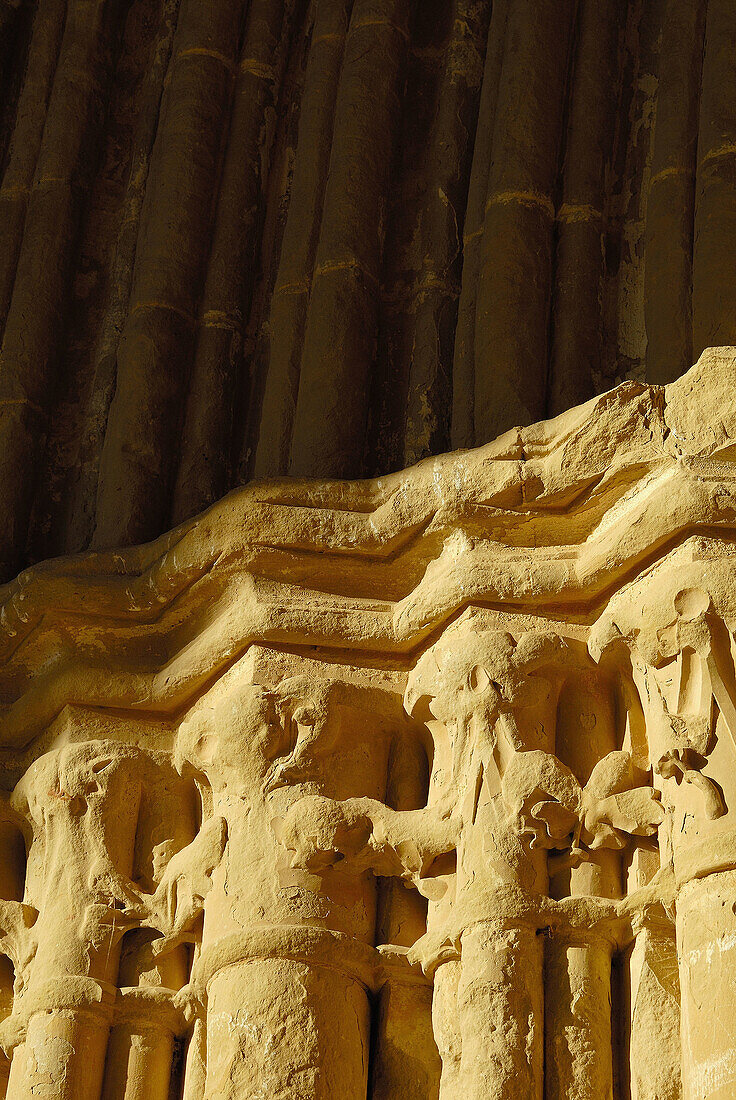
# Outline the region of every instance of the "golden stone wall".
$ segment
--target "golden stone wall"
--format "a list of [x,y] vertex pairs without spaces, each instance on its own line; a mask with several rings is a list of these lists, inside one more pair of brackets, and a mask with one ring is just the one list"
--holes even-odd
[[0,809],[0,1030],[7,1100],[588,1100],[727,1100],[736,1094],[736,766],[736,479],[736,348],[708,350],[687,375],[662,389],[631,381],[553,420],[506,433],[485,447],[426,460],[407,471],[364,482],[273,480],[238,489],[202,515],[148,546],[62,559],[29,569],[0,591],[1,804]]

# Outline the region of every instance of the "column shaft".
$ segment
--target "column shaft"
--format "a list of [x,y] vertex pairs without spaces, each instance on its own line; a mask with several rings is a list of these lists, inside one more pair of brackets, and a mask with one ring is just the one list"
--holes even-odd
[[736,1094],[736,953],[736,915],[733,908],[736,895],[736,872],[730,871],[695,880],[680,889],[677,900],[677,937],[681,994],[681,1027],[683,1092],[684,1100],[731,1100]]
[[346,45],[335,112],[335,123],[323,214],[307,316],[289,471],[294,476],[347,477],[359,474],[365,432],[370,374],[374,358],[382,245],[381,226],[385,218],[391,161],[398,120],[400,84],[407,45],[408,0],[355,0]]
[[223,168],[208,267],[199,315],[199,325],[183,432],[180,463],[173,498],[172,523],[179,523],[207,507],[229,488],[228,482],[235,393],[239,387],[243,336],[249,317],[252,294],[258,271],[258,240],[273,137],[269,121],[277,106],[285,53],[290,40],[289,12],[284,0],[256,0],[250,5],[234,96],[229,140]]
[[351,0],[319,0],[316,7],[300,108],[297,145],[277,277],[271,302],[268,329],[268,362],[261,408],[261,426],[254,462],[254,473],[257,477],[282,475],[287,472],[299,382],[301,356],[315,255],[318,242],[329,163],[337,92],[351,7]]
[[559,1100],[568,1096],[577,1100],[613,1100],[613,1076],[611,1024],[611,945],[603,940],[591,943],[571,942],[561,935],[548,941],[545,962],[545,1031],[546,1035],[545,1096],[548,1100]]
[[104,1070],[110,1015],[104,1009],[82,1008],[51,1010],[36,1013],[29,1022],[25,1042],[15,1050],[10,1070],[6,1100],[99,1100]]
[[462,935],[462,967],[457,999],[457,1012],[462,1042],[461,1063],[456,1100],[507,1100],[514,1095],[529,1100],[542,1100],[544,1069],[543,1018],[543,970],[542,939],[532,927],[507,929],[484,923],[473,927]]
[[454,350],[452,402],[451,443],[453,449],[472,447],[474,443],[474,418],[475,328],[482,240],[489,175],[492,161],[493,139],[505,45],[509,0],[493,0],[485,61],[463,233],[463,261]]
[[441,964],[435,973],[432,1012],[433,1031],[442,1062],[439,1100],[454,1100],[462,1095],[460,1085],[462,1039],[457,1010],[458,987],[461,973],[461,963],[455,959]]
[[[432,1028],[432,985],[411,973],[408,963],[404,974],[397,967],[389,966],[389,976],[380,993],[373,1045],[371,1075],[373,1100],[432,1100],[436,1099],[441,1067]],[[377,942],[410,948],[426,930],[426,902],[418,893],[397,880],[385,878],[379,884]],[[428,781],[428,764],[425,750],[415,738],[396,738],[391,749],[387,790],[387,804],[398,810],[414,810],[426,804]]]
[[106,1077],[102,1100],[168,1100],[174,1043],[174,1034],[169,1030],[147,1022],[126,1021],[115,1026],[111,1033],[108,1048]]
[[736,293],[736,263],[731,243],[736,224],[736,108],[731,90],[736,76],[736,9],[730,0],[710,0],[707,9],[701,92],[696,186],[694,252],[693,257],[693,356],[696,360],[705,347],[732,344],[736,339],[733,304]]
[[11,1062],[4,1056],[0,1056],[0,1100],[6,1100],[10,1068]]
[[152,965],[149,939],[134,939],[130,948],[123,947],[119,971],[115,1021],[110,1038],[102,1100],[168,1100],[175,1032],[179,1033],[182,1022],[172,1004],[174,992],[186,984],[189,970],[187,949],[181,944]]
[[701,0],[668,0],[663,27],[652,170],[646,207],[645,268],[645,292],[644,301],[647,337],[647,381],[663,385],[679,376],[692,365],[692,258],[699,92],[703,52],[703,30],[705,7]]
[[206,1023],[204,1019],[198,1018],[194,1023],[187,1047],[184,1069],[182,1100],[202,1100],[206,1086],[207,1061],[206,1040]]
[[545,414],[549,317],[555,213],[555,191],[568,70],[568,57],[575,5],[569,0],[519,0],[510,7],[505,54],[496,114],[493,149],[483,236],[475,330],[475,445],[482,444],[515,425],[529,424]]
[[77,459],[78,471],[71,504],[66,517],[62,543],[59,548],[65,553],[75,552],[88,545],[94,528],[96,494],[100,460],[110,408],[116,388],[118,343],[126,320],[134,274],[138,237],[165,82],[169,64],[181,0],[164,0],[156,33],[150,47],[151,62],[141,85],[137,123],[132,140],[128,176],[121,205],[118,235],[108,258],[105,305],[92,352],[93,378],[87,400]]
[[601,287],[604,268],[604,237],[605,173],[610,160],[615,120],[615,102],[610,90],[615,86],[619,27],[623,7],[618,0],[582,0],[567,132],[561,206],[557,213],[557,259],[554,291],[552,356],[547,414],[553,416],[589,399],[594,393],[593,371],[600,371],[603,336],[602,298]]
[[[242,8],[242,0],[222,0],[212,7],[185,0],[181,8],[143,206],[129,310],[117,352],[117,383],[100,464],[95,543],[101,547],[146,540],[160,531],[168,516],[174,457],[179,450],[170,443],[179,435],[194,338],[195,313],[209,241],[210,215],[218,179],[223,142],[227,127]],[[176,211],[176,216],[161,217],[163,211]]]
[[[56,374],[56,358],[64,327],[62,319],[69,289],[83,199],[87,189],[107,94],[108,59],[124,4],[112,0],[71,0],[66,11],[63,36],[33,178],[27,198],[22,238],[0,351],[0,502],[8,521],[0,535],[0,568],[5,576],[14,572],[24,552],[40,443],[45,431],[47,413],[53,397]],[[55,41],[57,24],[48,28]],[[48,53],[41,64],[49,65]],[[53,42],[47,48],[53,57]]]
[[63,32],[66,10],[66,0],[50,0],[36,9],[25,74],[17,105],[15,125],[10,140],[0,188],[0,336],[3,330],[11,298],[22,241],[26,212],[38,155],[42,140],[47,107]]
[[254,958],[222,969],[211,980],[208,991],[207,1039],[208,1059],[205,1100],[336,1100],[366,1100],[370,1017],[367,993],[354,979],[336,970],[280,958]]
[[631,1012],[629,1061],[631,1100],[682,1100],[680,1040],[680,997],[677,955],[674,927],[647,926],[637,933],[629,963],[631,982],[630,998]]
[[437,1100],[441,1066],[432,1027],[432,986],[418,981],[403,981],[392,977],[383,987],[379,996],[376,1029],[378,1040],[375,1049],[375,1070],[372,1074],[371,1100]]

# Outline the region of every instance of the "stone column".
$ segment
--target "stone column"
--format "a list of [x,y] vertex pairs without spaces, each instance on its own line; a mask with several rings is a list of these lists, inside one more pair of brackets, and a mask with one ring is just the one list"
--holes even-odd
[[432,982],[408,964],[406,954],[400,950],[390,951],[382,951],[384,979],[376,1002],[370,1100],[437,1100],[442,1067],[432,1024]]
[[434,985],[432,1003],[432,1019],[434,1035],[441,1059],[441,1070],[439,1094],[439,1100],[453,1100],[462,1096],[460,1083],[461,1079],[462,1033],[457,1012],[458,988],[462,970],[459,957],[446,960],[438,966],[434,974]]
[[[545,942],[545,1097],[555,1100],[568,1094],[578,1100],[613,1100],[613,1065],[611,1011],[611,963],[613,943],[605,931],[556,928]],[[576,671],[565,679],[558,702],[555,751],[562,762],[569,766],[580,783],[586,785],[599,761],[617,748],[615,702],[609,681],[594,669]],[[586,853],[585,861],[552,875],[551,892],[554,897],[586,898],[591,896],[612,899],[621,896],[621,869],[619,852],[602,849]]]
[[629,1055],[631,1100],[682,1100],[680,1037],[680,994],[675,926],[661,913],[644,913],[634,924],[634,942],[629,957],[630,988],[629,992],[631,1009]]
[[194,1021],[187,1045],[183,1076],[184,1074],[182,1100],[202,1100],[206,1086],[207,1064],[206,1037],[206,1020],[199,1015]]
[[[11,1016],[13,1007],[15,970],[11,958],[0,955],[0,1021],[4,1022]],[[10,1068],[10,1060],[6,1055],[4,1050],[0,1048],[0,1100],[4,1100],[6,1095]],[[9,854],[4,845],[0,852],[0,865],[4,865],[6,879],[2,893],[13,893],[12,887],[17,884],[12,881],[14,876],[8,876],[6,859]],[[18,895],[22,897],[22,885]],[[10,884],[11,889],[7,890]]]
[[[188,976],[186,949],[182,944],[157,962],[151,956],[150,945],[144,942],[126,953],[124,946],[118,980],[120,986],[115,1006],[114,1024],[109,1040],[102,1100],[168,1100],[175,1037],[183,1032],[186,1026],[183,1014],[175,1003],[175,994],[185,983]],[[134,933],[136,937],[146,934]]]
[[64,746],[36,759],[11,796],[14,807],[29,818],[33,829],[26,883],[26,899],[39,913],[28,933],[29,960],[13,1012],[22,1040],[13,1053],[7,1095],[9,1100],[99,1100],[109,1028],[114,1004],[120,937],[125,926],[126,882],[131,871],[140,793],[137,753],[116,743],[99,741]]
[[[186,1020],[178,1006],[178,993],[188,981],[190,966],[189,952],[186,943],[163,939],[159,931],[147,927],[130,929],[123,938],[117,980],[118,989],[113,1027],[110,1037],[103,1090],[103,1100],[168,1100],[175,1037],[186,1030]],[[135,881],[155,902],[159,897],[156,891],[170,867],[174,871],[197,831],[197,799],[194,784],[178,775],[168,759],[145,756],[142,760],[142,794],[136,833]],[[149,921],[155,925],[161,909]]]
[[112,1017],[113,990],[91,982],[86,987],[79,982],[66,982],[62,980],[46,987],[35,1011],[31,1013],[23,1043],[15,1050],[10,1069],[7,1094],[8,1100],[36,1100],[40,1096],[48,1100],[99,1100],[109,1028]]
[[462,970],[457,993],[457,1011],[462,1040],[462,1048],[457,1089],[446,1094],[459,1100],[505,1100],[514,1095],[532,1100],[543,1095],[544,1069],[542,958],[543,941],[535,925],[516,925],[510,928],[489,919],[465,930],[462,935]]
[[[367,713],[339,704],[340,685],[312,680],[284,681],[275,689],[253,685],[239,668],[218,683],[199,711],[179,731],[179,753],[209,779],[213,813],[226,821],[228,842],[206,899],[201,952],[191,978],[207,1008],[206,1100],[246,1100],[287,1094],[295,1100],[365,1100],[369,1062],[370,1016],[367,988],[373,984],[377,955],[372,945],[375,923],[375,884],[366,872],[360,878],[329,867],[307,871],[294,869],[275,832],[292,802],[322,787],[324,773],[336,793],[383,793],[386,780],[386,750],[379,739],[366,749]],[[339,763],[326,759],[341,744]]]
[[545,1096],[553,1100],[569,1095],[578,1100],[612,1100],[613,1076],[611,1022],[611,967],[612,943],[606,936],[585,932],[567,934],[562,932],[553,934],[547,945],[545,964],[545,1029],[546,1033]]
[[173,990],[146,986],[120,989],[115,1008],[115,1020],[108,1045],[107,1066],[101,1100],[167,1100],[170,1093],[170,1083],[175,1039],[185,1028],[184,1016],[173,1001]]
[[[407,712],[430,728],[435,744],[427,807],[397,812],[367,797],[340,803],[314,799],[294,806],[282,836],[299,866],[353,867],[354,877],[369,867],[378,875],[408,878],[430,899],[427,933],[411,952],[429,972],[436,970],[432,1023],[442,1060],[441,1099],[508,1097],[512,1088],[529,1100],[542,1100],[544,1051],[542,948],[538,934],[540,906],[547,889],[547,851],[531,845],[524,812],[546,796],[542,793],[562,768],[546,749],[554,744],[557,670],[568,654],[560,639],[527,631],[517,640],[504,631],[485,629],[470,619],[454,626],[421,658],[409,678],[405,698]],[[564,768],[563,783],[579,786]],[[511,770],[514,774],[513,789],[504,789]]]
[[[443,1057],[442,1097],[542,1097],[545,1088],[543,961],[549,887],[547,850],[564,850],[570,871],[567,883],[570,914],[587,914],[583,896],[599,895],[599,915],[621,891],[617,852],[633,834],[652,835],[662,810],[628,753],[615,751],[601,700],[584,685],[573,693],[586,718],[581,731],[591,759],[582,762],[580,779],[555,754],[560,686],[585,665],[585,655],[559,637],[528,631],[515,640],[504,634],[479,631],[473,639],[449,629],[442,640],[416,667],[406,694],[429,699],[433,732],[442,720],[454,745],[450,755],[437,743],[434,765],[457,776],[446,814],[458,813],[457,874],[447,904],[429,908],[429,936],[437,930],[440,954],[448,943],[459,943],[460,965],[454,1011],[450,989],[455,979],[446,962],[438,974],[444,1006],[434,1015]],[[612,1096],[611,1011],[611,939],[586,930],[552,941],[547,968],[547,1096],[557,1098],[555,1083],[575,1097],[603,1100]],[[595,741],[590,737],[590,714],[602,723]]]
[[[454,752],[456,762],[465,757],[464,798],[461,812],[463,824],[457,847],[457,877],[449,927],[454,928],[460,951],[460,969],[457,975],[443,963],[437,977],[445,988],[457,983],[454,1007],[451,999],[435,1018],[449,1048],[443,1055],[442,1100],[503,1100],[512,1094],[542,1100],[544,1085],[544,995],[541,903],[548,890],[547,851],[532,844],[526,828],[530,794],[537,791],[536,770],[542,790],[559,765],[554,756],[557,699],[565,667],[575,659],[559,637],[527,631],[515,640],[508,634],[478,630],[466,640],[448,631],[446,644],[457,648],[456,654],[434,658],[442,672],[432,693],[431,713],[448,724],[457,715]],[[462,702],[454,698],[450,681],[452,668],[468,696]],[[420,663],[414,673],[414,691],[423,678]],[[467,730],[462,729],[464,707],[469,708]],[[430,928],[440,914],[430,906]],[[469,674],[460,674],[464,664],[470,664]],[[533,761],[527,770],[521,759]],[[461,745],[466,737],[474,747]],[[512,771],[520,783],[511,782]],[[544,796],[535,792],[533,802]]]
[[677,933],[681,997],[682,1068],[684,1100],[730,1100],[736,1093],[736,945],[736,915],[733,910],[736,897],[736,871],[732,870],[690,881],[679,890],[677,901]]
[[[378,997],[371,1068],[372,1100],[437,1100],[441,1067],[437,1047],[432,1031],[432,983],[407,961],[406,952],[426,930],[426,900],[394,878],[383,878],[379,884],[379,901],[376,939],[379,944],[392,946],[382,949],[385,978]],[[428,766],[426,751],[417,736],[402,735],[395,738],[391,749],[386,800],[396,810],[415,810],[425,805],[427,796]]]
[[[661,777],[663,800],[669,808],[670,829],[659,837],[663,863],[672,865],[679,970],[682,1089],[685,1100],[725,1100],[736,1093],[736,1028],[731,1024],[736,996],[736,870],[736,835],[732,812],[736,804],[736,698],[728,604],[734,583],[733,569],[728,556],[706,562],[683,558],[664,562],[614,598],[596,630],[592,645],[614,653],[626,638],[645,719],[650,760]],[[672,1082],[675,1096],[680,1082]]]
[[[270,945],[275,954],[269,958],[267,943],[252,958],[243,958],[245,948],[238,950],[239,960],[222,966],[208,981],[207,1049],[208,1059],[205,1100],[259,1100],[264,1096],[288,1095],[296,1100],[365,1100],[369,1054],[369,1006],[364,987],[358,977],[338,962],[340,952],[326,951],[325,966],[314,961],[310,944],[299,944],[299,935],[290,931],[287,943]],[[296,959],[285,957],[290,949],[304,956]]]

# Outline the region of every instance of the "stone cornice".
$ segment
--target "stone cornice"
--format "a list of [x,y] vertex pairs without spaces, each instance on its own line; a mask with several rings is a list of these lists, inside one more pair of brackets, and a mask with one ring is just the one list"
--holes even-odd
[[351,661],[405,666],[424,640],[473,603],[525,615],[560,615],[586,626],[594,621],[612,592],[667,551],[700,532],[731,540],[736,529],[736,471],[731,454],[736,435],[736,360],[733,348],[707,352],[686,376],[665,389],[630,382],[551,421],[510,432],[484,448],[434,458],[393,476],[362,482],[258,481],[230,494],[202,516],[147,546],[52,561],[25,571],[0,594],[0,687],[3,745],[24,747],[69,704],[175,716],[254,642],[352,652]]

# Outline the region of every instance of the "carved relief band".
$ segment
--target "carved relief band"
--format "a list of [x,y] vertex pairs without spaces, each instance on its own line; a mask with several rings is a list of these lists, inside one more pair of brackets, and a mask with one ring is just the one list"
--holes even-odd
[[7,1100],[288,1100],[725,1100],[736,1095],[736,668],[736,397],[736,355],[717,348],[668,388],[628,383],[554,420],[508,433],[482,449],[446,455],[373,482],[254,482],[147,547],[48,562],[24,573],[1,592],[0,1029]]

